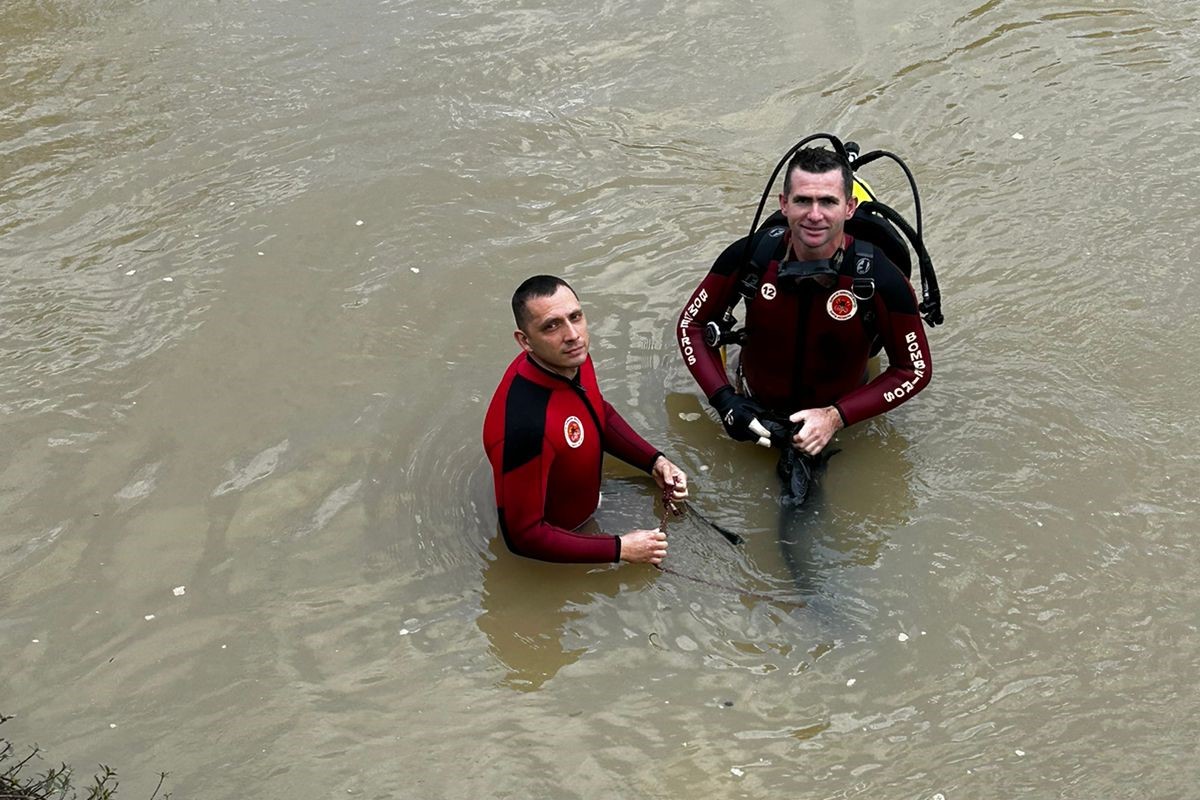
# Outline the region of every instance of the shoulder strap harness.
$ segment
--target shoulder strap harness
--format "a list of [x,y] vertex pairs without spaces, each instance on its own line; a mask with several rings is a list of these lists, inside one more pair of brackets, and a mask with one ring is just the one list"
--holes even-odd
[[[740,299],[747,307],[758,294],[762,278],[771,262],[781,257],[786,226],[763,227],[755,236],[749,262],[739,273],[737,292],[731,299],[720,322],[710,322],[706,325],[704,339],[712,347],[741,343],[741,332],[731,330],[737,321],[732,312]],[[865,303],[873,298],[875,293],[874,267],[875,246],[864,239],[855,238],[852,280],[852,291],[856,298]],[[829,261],[796,263],[812,264],[814,270],[829,274],[846,272],[849,264],[839,249]],[[876,337],[875,324],[877,315],[872,304],[867,304],[860,315],[872,339]]]

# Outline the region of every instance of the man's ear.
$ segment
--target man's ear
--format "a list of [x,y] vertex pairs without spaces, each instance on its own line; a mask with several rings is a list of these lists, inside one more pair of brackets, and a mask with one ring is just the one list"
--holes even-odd
[[857,197],[852,194],[847,203],[847,212],[846,219],[852,217],[857,207],[859,201]]
[[522,330],[518,329],[514,331],[514,339],[525,352],[532,352],[532,348],[526,335]]

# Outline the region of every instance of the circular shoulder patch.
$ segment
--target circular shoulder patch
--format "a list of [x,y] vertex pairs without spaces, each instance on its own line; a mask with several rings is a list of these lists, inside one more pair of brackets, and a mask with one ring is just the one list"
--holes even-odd
[[768,283],[764,283],[759,291],[762,298],[769,301],[775,298],[777,289],[774,284]]
[[564,437],[568,445],[572,448],[578,448],[584,442],[584,428],[579,418],[575,416],[571,416],[566,419],[564,423]]
[[846,321],[853,317],[857,310],[857,298],[849,291],[844,289],[834,292],[827,301],[827,312],[832,319],[839,321]]

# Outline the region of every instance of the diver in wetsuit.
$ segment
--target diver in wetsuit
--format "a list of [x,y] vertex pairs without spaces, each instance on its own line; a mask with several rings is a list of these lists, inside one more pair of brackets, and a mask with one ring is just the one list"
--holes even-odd
[[512,306],[518,329],[513,334],[523,352],[510,364],[493,397],[484,420],[483,443],[492,468],[501,533],[509,549],[516,554],[546,561],[573,563],[610,562],[661,563],[667,552],[666,534],[658,530],[634,530],[621,535],[592,535],[575,530],[590,519],[599,502],[602,458],[606,452],[650,474],[661,488],[671,485],[674,500],[687,497],[687,478],[681,470],[642,438],[601,395],[589,351],[588,325],[576,294],[564,280],[551,276],[536,276],[523,282],[513,295]]
[[[817,509],[805,507],[818,469],[834,451],[829,442],[840,429],[893,409],[925,388],[931,378],[932,364],[922,323],[941,325],[940,291],[922,239],[919,196],[910,171],[897,156],[876,150],[855,162],[856,167],[881,157],[893,158],[909,177],[916,209],[916,228],[893,210],[876,201],[866,185],[857,183],[847,157],[858,149],[824,133],[802,139],[780,162],[765,191],[749,235],[726,247],[688,300],[677,322],[677,338],[685,363],[732,438],[782,450],[777,467],[783,484],[780,500],[779,543],[797,586],[806,591],[813,589],[811,519]],[[779,211],[760,228],[758,223],[776,177],[786,164],[783,192],[779,196]],[[913,270],[908,247],[918,256],[923,300],[919,303],[906,276]],[[867,362],[880,348],[887,353],[888,368],[871,380]],[[734,330],[733,308],[739,301],[745,304],[743,329]],[[740,345],[727,373],[721,347]],[[829,139],[836,151],[804,146],[815,138]],[[860,203],[854,192],[861,187],[868,199]]]
[[[677,337],[686,365],[733,439],[794,448],[810,468],[839,429],[888,411],[920,392],[931,380],[932,364],[917,299],[906,277],[878,247],[847,235],[845,228],[857,208],[851,168],[842,155],[816,146],[797,150],[787,165],[779,206],[785,224],[757,234],[753,243],[744,238],[728,246],[690,297],[677,323]],[[728,376],[717,342],[704,340],[706,329],[719,324],[737,299],[749,252],[765,253],[754,296],[746,298],[745,326],[738,340],[742,348],[733,380]],[[877,342],[887,354],[888,368],[867,382],[867,363]],[[862,277],[864,270],[872,275],[869,287]]]

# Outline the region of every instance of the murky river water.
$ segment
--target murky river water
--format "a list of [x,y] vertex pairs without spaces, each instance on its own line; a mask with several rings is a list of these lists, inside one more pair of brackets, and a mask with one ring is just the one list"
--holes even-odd
[[[122,797],[148,797],[162,770],[175,797],[1072,797],[1195,797],[1200,726],[1197,521],[1196,222],[1200,27],[1192,2],[787,3],[606,3],[569,8],[533,3],[4,0],[0,31],[0,712],[18,715],[1,732],[84,769],[103,761],[123,774]],[[828,130],[903,154],[922,184],[929,246],[941,275],[948,324],[929,332],[936,368],[931,388],[887,418],[844,432],[797,555],[811,605],[803,609],[777,537],[771,456],[723,439],[680,361],[670,329],[684,299],[724,243],[742,233],[779,153],[812,130]],[[560,272],[578,287],[591,316],[595,359],[608,399],[693,475],[694,507],[749,539],[735,548],[692,518],[673,524],[670,563],[682,573],[773,598],[768,601],[642,568],[555,567],[514,558],[498,542],[479,433],[485,404],[514,350],[507,299],[518,280],[537,272]],[[650,485],[613,463],[599,522],[612,529],[654,522]],[[904,210],[902,177],[881,166],[873,184]]]

